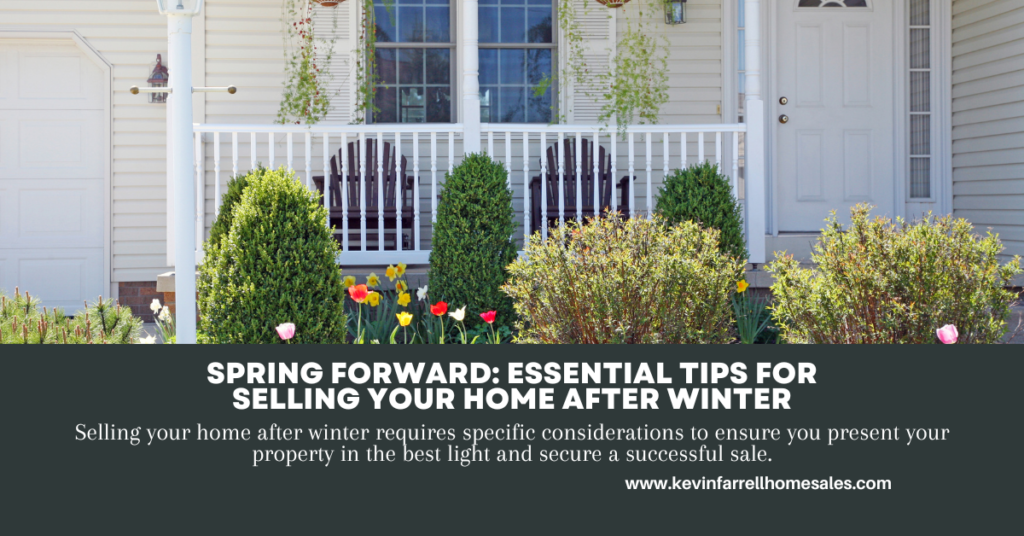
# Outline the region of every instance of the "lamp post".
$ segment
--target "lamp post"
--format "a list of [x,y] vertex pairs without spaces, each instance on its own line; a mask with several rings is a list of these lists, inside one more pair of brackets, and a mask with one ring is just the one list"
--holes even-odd
[[168,18],[168,56],[170,75],[170,98],[176,100],[167,112],[172,114],[169,123],[168,141],[171,145],[171,154],[173,175],[168,178],[174,185],[175,267],[176,326],[176,344],[194,344],[196,340],[196,242],[196,206],[195,183],[193,173],[194,150],[192,140],[193,113],[191,104],[192,86],[191,45],[192,19],[201,11],[204,0],[157,0],[158,12]]

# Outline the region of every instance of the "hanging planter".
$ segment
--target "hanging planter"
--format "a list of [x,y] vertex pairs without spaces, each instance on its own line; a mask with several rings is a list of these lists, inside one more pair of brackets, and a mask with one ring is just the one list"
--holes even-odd
[[618,8],[623,6],[631,0],[595,0],[599,3],[609,8]]
[[332,7],[336,6],[345,0],[312,0],[323,7]]

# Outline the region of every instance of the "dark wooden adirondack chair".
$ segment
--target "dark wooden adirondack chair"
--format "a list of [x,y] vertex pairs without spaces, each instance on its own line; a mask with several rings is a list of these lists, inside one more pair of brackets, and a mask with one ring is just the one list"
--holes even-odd
[[[582,155],[576,155],[576,139],[564,139],[565,160],[563,180],[564,202],[564,216],[566,221],[577,219],[577,184],[576,169],[577,157],[580,158],[581,172],[580,181],[582,212],[584,219],[595,216],[594,197],[594,187],[598,188],[599,195],[597,213],[603,214],[610,209],[613,192],[614,171],[611,167],[611,157],[601,145],[598,149],[598,172],[595,177],[593,158],[593,142],[583,139],[581,145]],[[542,183],[546,189],[546,226],[557,226],[559,217],[559,183],[557,142],[546,150],[547,167],[543,182],[540,175],[533,177],[530,184],[531,204],[531,233],[540,230],[544,218],[541,195]],[[614,187],[619,214],[628,217],[629,176],[621,178]]]
[[[396,250],[399,239],[403,240],[403,249],[411,249],[413,222],[413,177],[406,175],[407,159],[403,156],[398,170],[395,169],[395,157],[391,143],[383,142],[383,174],[378,173],[378,146],[376,140],[366,139],[365,144],[365,199],[360,200],[360,182],[358,142],[349,142],[347,149],[347,172],[342,178],[341,149],[331,159],[329,216],[335,229],[335,238],[341,243],[343,239],[343,229],[344,217],[342,189],[346,187],[349,251],[377,250],[378,240],[384,240],[384,250]],[[365,205],[367,245],[360,242],[360,214]],[[313,181],[322,195],[324,189],[324,176],[314,176]],[[378,237],[379,216],[382,211],[384,219],[384,237]],[[396,190],[401,187],[402,206],[398,207]],[[401,210],[401,230],[397,229],[397,216]],[[383,205],[379,204],[379,191],[383,188]]]

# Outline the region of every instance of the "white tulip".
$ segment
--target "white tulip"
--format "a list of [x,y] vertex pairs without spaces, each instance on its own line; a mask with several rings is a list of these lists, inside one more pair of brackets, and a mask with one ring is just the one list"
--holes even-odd
[[449,316],[455,319],[456,321],[461,322],[464,320],[466,309],[466,305],[461,308],[453,311],[449,313]]
[[156,343],[156,339],[155,335],[151,335],[151,336],[140,338],[139,341],[140,344],[154,344]]
[[161,304],[159,300],[160,299],[154,299],[151,304],[150,308],[153,313],[157,313],[161,308]]

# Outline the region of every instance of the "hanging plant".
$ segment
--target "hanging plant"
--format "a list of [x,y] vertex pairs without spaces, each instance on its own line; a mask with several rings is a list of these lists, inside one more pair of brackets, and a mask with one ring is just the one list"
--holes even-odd
[[626,30],[618,42],[610,71],[597,75],[599,86],[605,88],[604,103],[598,119],[606,124],[614,117],[620,134],[624,134],[626,127],[632,124],[657,124],[661,106],[668,102],[668,39],[664,36],[658,37],[645,19],[644,4],[641,0],[637,2],[637,10],[635,21],[625,9]]
[[[324,118],[330,109],[331,96],[329,85],[332,75],[330,70],[335,40],[318,37],[313,17],[315,1],[299,0],[284,0],[282,7],[285,32],[286,81],[277,117],[278,124],[315,124]],[[337,23],[335,14],[334,25],[336,29]]]
[[335,0],[312,0],[324,7],[332,7],[336,6],[344,0],[339,1]]
[[629,2],[631,0],[597,0],[595,1],[609,8],[617,8],[621,7]]

